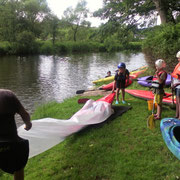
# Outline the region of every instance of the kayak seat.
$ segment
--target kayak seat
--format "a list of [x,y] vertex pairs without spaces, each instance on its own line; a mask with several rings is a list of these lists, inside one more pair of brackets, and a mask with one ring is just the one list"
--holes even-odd
[[180,143],[180,126],[176,126],[173,130],[174,135],[177,141]]

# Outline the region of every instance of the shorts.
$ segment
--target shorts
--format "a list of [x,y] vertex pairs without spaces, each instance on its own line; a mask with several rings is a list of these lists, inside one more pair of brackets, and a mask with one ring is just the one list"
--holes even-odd
[[176,96],[179,97],[180,97],[180,89],[178,88],[176,88],[175,91]]
[[29,141],[24,139],[20,138],[20,140],[16,141],[6,141],[0,142],[0,169],[1,169],[6,172],[12,174],[16,171],[20,170],[20,169],[24,168],[28,160],[29,152]]
[[155,97],[155,103],[159,104],[157,105],[162,105],[163,95],[164,94],[155,94],[154,99]]
[[117,80],[116,84],[116,88],[123,89],[125,89],[125,81],[123,82],[118,82]]

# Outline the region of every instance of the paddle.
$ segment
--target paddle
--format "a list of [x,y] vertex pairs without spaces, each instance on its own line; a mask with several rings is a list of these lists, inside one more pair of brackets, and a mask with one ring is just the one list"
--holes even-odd
[[97,89],[94,89],[90,90],[78,90],[77,89],[76,94],[83,94],[84,92],[95,91]]
[[149,116],[147,120],[147,127],[152,130],[152,129],[155,128],[154,112],[155,104],[155,100],[154,98],[153,103],[152,115]]
[[80,98],[82,99],[78,99],[78,104],[83,104],[85,103],[90,99],[86,98]]
[[171,87],[172,99],[172,103],[171,108],[174,109],[176,108],[174,101],[174,88],[172,88],[173,82],[173,77],[171,75]]

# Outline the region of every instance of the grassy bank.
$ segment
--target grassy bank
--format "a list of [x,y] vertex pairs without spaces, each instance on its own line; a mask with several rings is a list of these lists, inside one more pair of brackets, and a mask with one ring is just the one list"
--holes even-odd
[[[64,141],[51,149],[29,160],[25,169],[25,180],[127,180],[138,179],[161,180],[168,179],[166,180],[179,179],[180,177],[180,173],[179,168],[180,162],[168,149],[163,140],[159,127],[160,121],[156,121],[156,128],[152,131],[148,129],[146,124],[147,118],[151,113],[147,108],[147,102],[143,100],[136,98],[126,94],[126,100],[131,103],[132,109],[113,120],[96,126],[90,126],[79,132],[69,137]],[[32,119],[37,119],[45,117],[50,117],[62,119],[68,119],[83,106],[77,103],[77,101],[81,97],[77,96],[66,100],[60,104],[55,102],[39,107],[33,115]],[[163,117],[174,117],[175,111],[164,105],[163,108]],[[0,180],[10,180],[10,175],[3,173],[0,176]],[[137,88],[138,86],[135,81],[129,88]],[[90,97],[93,99],[97,99],[100,97]]]

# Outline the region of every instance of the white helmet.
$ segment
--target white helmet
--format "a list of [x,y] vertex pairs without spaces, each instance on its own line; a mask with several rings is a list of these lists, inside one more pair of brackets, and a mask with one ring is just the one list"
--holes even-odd
[[180,51],[178,51],[176,55],[177,58],[180,58]]
[[157,61],[156,59],[155,66],[158,68],[165,68],[166,66],[166,64],[164,60],[160,59],[158,59]]

